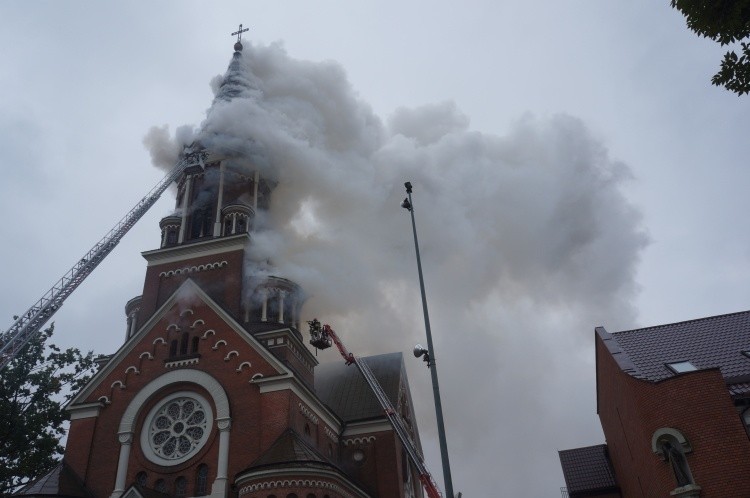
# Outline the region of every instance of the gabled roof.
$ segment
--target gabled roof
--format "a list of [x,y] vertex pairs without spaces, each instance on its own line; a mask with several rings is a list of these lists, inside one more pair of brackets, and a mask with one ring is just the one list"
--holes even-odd
[[62,461],[46,474],[26,486],[20,491],[12,496],[22,496],[26,497],[35,496],[41,497],[46,496],[52,496],[76,498],[88,498],[92,496],[86,489],[80,479],[68,466],[64,461]]
[[273,367],[282,375],[292,377],[292,371],[276,357],[251,334],[229,314],[203,291],[192,279],[188,278],[180,286],[166,301],[147,321],[139,330],[134,333],[112,357],[108,363],[104,365],[69,403],[66,408],[69,410],[79,403],[83,403],[90,394],[119,364],[128,353],[133,350],[160,320],[169,313],[173,306],[186,295],[190,295],[207,305],[215,313],[241,338],[252,347]]
[[567,489],[569,494],[611,490],[617,488],[617,484],[614,472],[607,453],[607,448],[605,444],[559,451],[559,455]]
[[[371,419],[383,416],[383,410],[372,391],[354,365],[347,366],[344,362],[317,365],[315,375],[315,389],[318,396],[346,422]],[[399,388],[402,382],[403,366],[403,358],[401,353],[391,353],[361,358],[370,368],[394,407],[398,404]]]
[[619,348],[627,358],[617,362],[625,369],[623,365],[630,363],[632,367],[627,369],[631,376],[653,382],[657,382],[678,375],[668,368],[667,364],[686,361],[690,362],[698,369],[719,368],[734,393],[750,391],[750,357],[746,356],[742,351],[750,351],[750,311],[734,313],[651,327],[608,334],[600,328],[598,334],[605,340],[614,340],[616,345],[608,344],[611,353]]

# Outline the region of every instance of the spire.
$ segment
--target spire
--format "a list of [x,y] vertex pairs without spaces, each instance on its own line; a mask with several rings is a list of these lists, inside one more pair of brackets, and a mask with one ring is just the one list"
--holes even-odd
[[242,55],[243,46],[241,42],[242,33],[249,31],[249,28],[243,28],[241,23],[238,30],[232,33],[232,36],[237,36],[237,40],[234,46],[234,53],[232,59],[216,96],[216,100],[220,100],[229,101],[236,97],[250,97],[257,96],[258,88],[254,81],[255,79]]

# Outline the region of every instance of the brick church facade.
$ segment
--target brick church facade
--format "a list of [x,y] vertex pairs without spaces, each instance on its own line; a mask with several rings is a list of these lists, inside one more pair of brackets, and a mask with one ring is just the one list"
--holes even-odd
[[[186,169],[177,182],[176,214],[162,218],[160,248],[142,253],[148,265],[142,295],[126,303],[127,339],[116,353],[103,359],[99,371],[67,407],[72,417],[63,461],[54,470],[21,491],[21,495],[113,498],[209,496],[219,498],[358,498],[423,496],[419,480],[401,444],[371,391],[354,367],[339,363],[321,366],[305,341],[301,316],[304,293],[295,282],[273,275],[273,262],[251,260],[256,214],[268,209],[275,185],[249,162],[222,156],[194,144],[195,163]],[[419,448],[419,437],[402,356],[398,353],[365,358]],[[237,43],[232,63],[216,99],[239,98],[233,85],[242,80],[242,44]],[[267,271],[261,276],[254,273],[260,265]]]
[[597,409],[607,444],[561,451],[560,457],[569,497],[635,498],[646,497],[717,498],[750,496],[750,315],[749,311],[677,323],[614,333],[598,327],[595,334],[597,393]]

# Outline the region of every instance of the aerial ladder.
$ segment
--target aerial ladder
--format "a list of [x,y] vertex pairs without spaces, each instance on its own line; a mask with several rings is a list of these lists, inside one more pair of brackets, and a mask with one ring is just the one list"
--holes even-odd
[[373,392],[407,453],[410,460],[419,474],[419,479],[429,498],[442,498],[442,495],[426,466],[407,429],[383,389],[366,362],[348,351],[336,333],[328,324],[322,325],[319,320],[314,319],[308,322],[310,329],[310,344],[319,349],[326,349],[331,346],[331,343],[335,344],[347,365],[354,364],[362,375],[364,379]]
[[15,321],[8,330],[0,335],[0,371],[14,359],[28,342],[38,334],[44,325],[60,308],[68,296],[83,282],[114,248],[127,233],[155,203],[172,182],[176,181],[186,168],[193,165],[203,166],[207,155],[205,149],[194,150],[188,149],[168,174],[158,183],[101,239],[36,302],[24,313],[13,317]]

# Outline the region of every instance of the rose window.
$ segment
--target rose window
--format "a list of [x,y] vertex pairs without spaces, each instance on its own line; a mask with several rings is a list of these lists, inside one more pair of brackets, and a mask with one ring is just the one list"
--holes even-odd
[[211,427],[212,416],[208,403],[201,397],[193,393],[178,393],[167,398],[153,409],[147,418],[146,426],[141,438],[144,452],[149,459],[163,465],[172,465],[186,461],[192,456],[206,443]]

